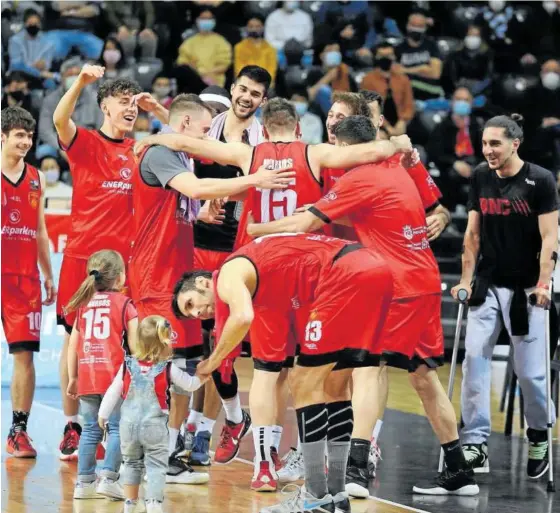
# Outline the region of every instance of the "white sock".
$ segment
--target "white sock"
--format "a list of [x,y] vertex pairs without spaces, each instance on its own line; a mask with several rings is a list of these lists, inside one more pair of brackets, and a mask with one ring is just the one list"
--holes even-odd
[[283,430],[283,427],[278,425],[274,425],[271,432],[272,434],[272,445],[276,450],[278,453]]
[[267,461],[271,463],[271,469],[273,469],[271,456],[270,453],[270,448],[272,445],[272,426],[253,426],[252,429],[255,452],[254,466],[255,472],[255,478],[258,474],[261,461]]
[[179,429],[171,428],[170,426],[169,431],[169,441],[168,448],[170,457],[171,455],[175,450],[178,437],[179,433]]
[[379,436],[383,423],[383,421],[381,420],[377,420],[376,424],[373,430],[372,437],[377,442],[378,438],[379,440]]
[[70,422],[74,423],[79,424],[79,416],[77,413],[76,415],[68,416],[66,416],[66,421],[67,423]]
[[194,411],[196,410],[191,409],[188,417],[184,423],[185,429],[186,430],[188,424],[193,424],[197,426],[203,417],[203,416],[202,412]]
[[233,423],[238,424],[242,422],[243,416],[240,401],[240,397],[237,393],[235,397],[227,400],[222,400],[223,406],[226,413],[226,419]]
[[216,420],[210,419],[206,417],[202,416],[197,426],[196,434],[206,431],[210,432],[212,434]]
[[300,437],[298,432],[297,448],[296,446],[296,448],[297,452],[301,454],[302,453],[301,442]]

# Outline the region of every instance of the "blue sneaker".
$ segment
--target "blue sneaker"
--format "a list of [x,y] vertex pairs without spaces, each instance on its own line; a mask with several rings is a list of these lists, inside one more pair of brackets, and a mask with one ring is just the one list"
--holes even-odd
[[204,431],[199,433],[194,436],[194,441],[189,461],[191,465],[196,466],[209,466],[211,463],[209,452],[211,437],[211,433],[207,431]]

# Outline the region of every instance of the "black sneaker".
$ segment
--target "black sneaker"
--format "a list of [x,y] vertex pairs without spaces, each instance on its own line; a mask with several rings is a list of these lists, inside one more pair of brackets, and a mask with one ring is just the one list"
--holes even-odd
[[475,474],[480,473],[489,473],[489,468],[488,447],[486,443],[480,444],[467,444],[462,447],[464,456],[467,466],[467,468],[472,469]]
[[448,495],[471,496],[479,494],[479,488],[475,481],[473,471],[464,469],[454,472],[452,472],[447,468],[431,482],[424,485],[413,486],[413,493],[428,495]]
[[175,449],[173,454],[177,456],[178,457],[183,457],[187,455],[187,453],[185,445],[185,440],[184,436],[180,433],[179,432],[177,439]]
[[333,497],[333,501],[336,509],[336,513],[351,513],[351,507],[348,495],[346,492],[340,492]]
[[349,463],[346,472],[346,481],[345,490],[351,497],[358,498],[368,498],[369,494],[369,480],[367,468],[361,468]]
[[529,441],[528,455],[527,470],[527,474],[530,479],[537,479],[546,473],[549,467],[549,450],[547,436],[547,432],[543,430],[535,430],[530,428],[527,430],[527,434]]
[[169,464],[166,477],[166,483],[171,484],[206,484],[209,480],[209,474],[204,472],[195,472],[190,465],[180,458],[173,455],[169,458]]

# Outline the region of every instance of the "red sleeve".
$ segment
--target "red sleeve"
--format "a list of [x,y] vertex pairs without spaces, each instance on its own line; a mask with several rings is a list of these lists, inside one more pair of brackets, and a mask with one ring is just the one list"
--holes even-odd
[[129,301],[125,309],[124,316],[125,324],[127,325],[129,321],[130,321],[138,317],[138,314],[136,309],[132,302],[133,301]]
[[81,159],[95,151],[94,145],[96,140],[93,134],[95,131],[81,127],[78,127],[75,135],[71,142],[66,146],[59,140],[59,145],[64,152],[65,150],[70,160],[71,161]]
[[419,192],[425,211],[429,211],[437,205],[439,200],[442,196],[441,192],[435,183],[433,179],[421,162],[420,162],[407,170],[410,176],[413,180]]
[[358,173],[357,171],[351,171],[342,176],[333,186],[327,194],[316,203],[309,210],[323,221],[329,223],[333,220],[342,217],[358,210],[363,207],[364,201],[363,191],[371,189],[371,185],[364,184],[360,184]]

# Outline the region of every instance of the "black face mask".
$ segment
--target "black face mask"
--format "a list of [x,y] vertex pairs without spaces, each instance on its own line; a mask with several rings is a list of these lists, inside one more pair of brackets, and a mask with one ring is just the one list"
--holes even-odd
[[34,37],[39,33],[40,29],[41,28],[37,25],[28,25],[30,26],[26,26],[25,28],[27,32],[30,36]]
[[407,32],[407,36],[412,40],[416,42],[419,42],[423,40],[425,36],[424,32],[409,30]]
[[258,39],[263,37],[263,32],[261,31],[248,31],[247,34],[248,37]]
[[379,57],[381,58],[376,58],[375,62],[375,66],[380,68],[381,70],[386,72],[389,71],[393,63],[393,59],[386,57]]
[[21,91],[17,91],[11,92],[8,94],[18,103],[23,101],[26,97],[27,96],[25,92],[20,90]]

